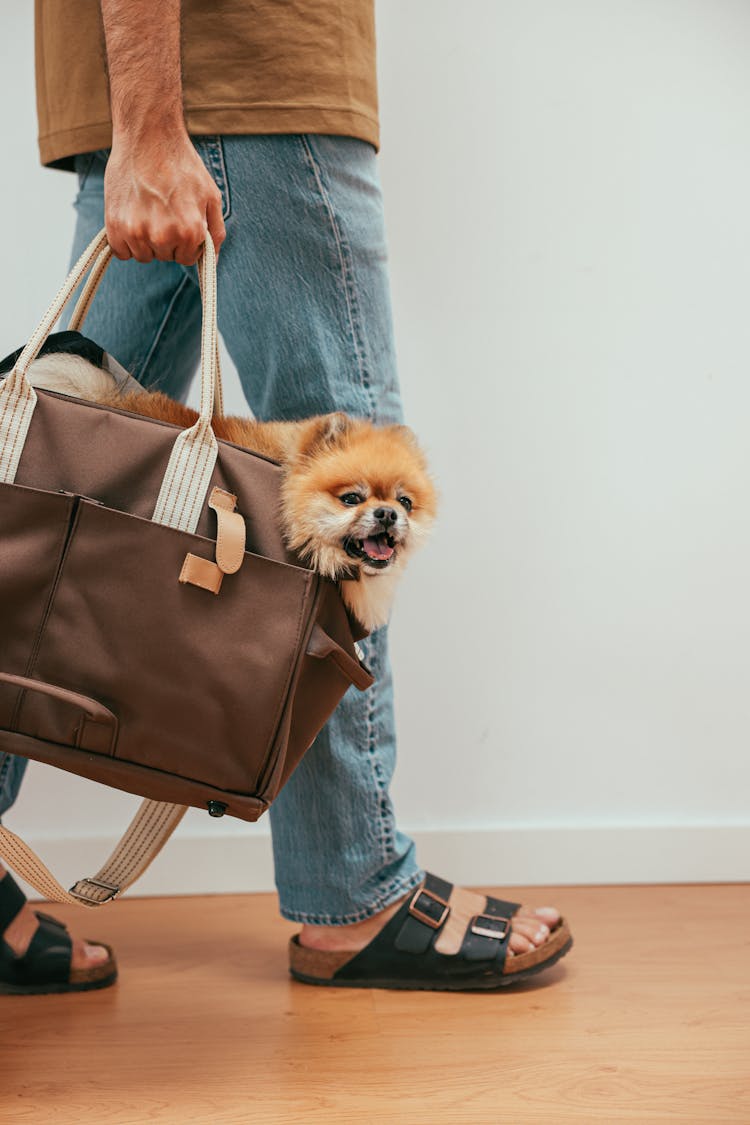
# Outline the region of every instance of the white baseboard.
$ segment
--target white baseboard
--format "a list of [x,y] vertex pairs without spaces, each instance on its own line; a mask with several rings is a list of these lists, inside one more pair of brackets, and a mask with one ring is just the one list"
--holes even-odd
[[[508,826],[501,828],[413,832],[421,863],[447,879],[469,885],[584,885],[646,883],[750,882],[750,824],[737,825],[572,827]],[[179,831],[131,893],[137,895],[170,895],[267,892],[274,889],[270,836],[253,828],[244,832],[235,825],[230,831],[209,834]],[[28,840],[65,884],[97,870],[116,842],[114,838],[32,838]]]

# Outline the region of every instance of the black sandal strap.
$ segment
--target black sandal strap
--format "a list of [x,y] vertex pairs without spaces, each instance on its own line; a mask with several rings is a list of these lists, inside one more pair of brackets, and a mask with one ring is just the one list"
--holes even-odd
[[6,944],[4,950],[0,950],[0,974],[2,978],[20,984],[31,984],[64,983],[69,981],[72,955],[72,941],[68,933],[59,924],[42,915],[26,953],[21,957],[8,956],[9,948]]
[[43,920],[60,929],[67,933],[69,927],[55,917],[40,911],[35,911],[35,915],[39,920]]
[[6,873],[0,881],[0,938],[26,904],[26,897],[9,872]]
[[511,935],[512,918],[521,905],[488,896],[483,913],[475,916],[471,919],[461,949],[462,956],[469,961],[496,960],[501,970],[504,964]]
[[504,962],[511,934],[511,918],[492,915],[488,913],[474,916],[469,923],[461,948],[461,955],[468,961],[491,961],[497,959],[501,969]]
[[414,893],[409,901],[406,916],[394,941],[395,948],[402,952],[418,954],[427,952],[445,923],[450,913],[449,899],[453,888],[452,884],[426,872],[425,882]]
[[520,908],[520,904],[494,898],[488,896],[484,913],[496,917],[501,917],[512,918]]

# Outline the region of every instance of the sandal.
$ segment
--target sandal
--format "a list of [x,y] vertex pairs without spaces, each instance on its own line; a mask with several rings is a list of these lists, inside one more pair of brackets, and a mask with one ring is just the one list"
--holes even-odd
[[[520,905],[488,897],[483,913],[468,917],[464,927],[456,910],[457,927],[445,928],[452,911],[450,900],[454,885],[428,873],[423,883],[405,902],[369,944],[358,953],[318,951],[301,946],[297,935],[290,940],[290,971],[293,978],[307,983],[338,987],[466,991],[495,989],[519,982],[552,966],[570,950],[573,940],[567,924],[562,918],[544,944],[526,953],[506,956],[511,934],[511,919]],[[440,951],[439,944],[451,952]]]
[[[47,914],[35,912],[39,923],[26,952],[19,957],[0,936],[0,995],[28,995],[85,991],[107,987],[115,982],[117,975],[116,961],[109,946],[104,945],[110,955],[107,960],[88,969],[71,969],[72,940],[64,924]],[[4,933],[26,903],[26,897],[7,871],[0,881],[0,935]]]

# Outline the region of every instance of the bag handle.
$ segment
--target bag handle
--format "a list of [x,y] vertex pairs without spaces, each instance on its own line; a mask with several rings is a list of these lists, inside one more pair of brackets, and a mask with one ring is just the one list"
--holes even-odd
[[[112,256],[112,251],[108,243],[100,253],[86,280],[69,322],[69,330],[80,332],[90,308],[91,303],[99,287]],[[216,354],[215,358],[216,372],[213,412],[213,418],[224,417],[223,392],[217,336]],[[201,286],[201,295],[203,298],[202,278],[199,270],[199,282]]]
[[80,295],[70,319],[69,330],[74,331],[80,331],[84,320],[88,314],[90,306],[112,257],[111,247],[107,243],[101,251],[92,268],[81,291]]
[[81,256],[46,312],[42,320],[24,348],[13,369],[0,386],[0,482],[13,483],[37,401],[37,396],[27,377],[27,370],[36,357],[74,289],[86,274],[101,252],[106,242],[106,235],[101,231]]
[[202,256],[199,263],[203,308],[201,343],[201,392],[199,417],[193,426],[181,432],[174,444],[152,519],[157,522],[185,531],[195,532],[205,500],[218,452],[218,445],[211,423],[216,395],[216,385],[220,377],[218,366],[216,255],[211,236],[207,233]]
[[95,753],[114,754],[118,730],[118,719],[112,712],[97,700],[57,685],[27,677],[0,672],[0,681],[19,688],[24,692],[35,692],[57,700],[80,712],[80,718],[75,730],[74,741],[77,748],[90,750]]

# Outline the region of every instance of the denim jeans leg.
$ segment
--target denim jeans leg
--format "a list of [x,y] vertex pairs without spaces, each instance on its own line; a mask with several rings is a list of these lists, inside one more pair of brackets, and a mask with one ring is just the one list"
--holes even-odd
[[0,818],[7,812],[16,800],[28,763],[27,759],[3,752],[0,756]]
[[[391,322],[382,203],[374,151],[368,144],[350,138],[321,136],[223,137],[213,155],[229,198],[227,238],[219,259],[219,325],[252,409],[261,419],[302,417],[339,409],[383,423],[402,419]],[[348,924],[371,916],[415,886],[421,878],[412,841],[397,830],[389,789],[395,762],[395,727],[386,628],[364,642],[366,658],[376,675],[376,684],[363,694],[351,689],[271,809],[275,869],[282,915],[295,921],[314,924]]]

